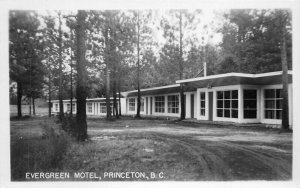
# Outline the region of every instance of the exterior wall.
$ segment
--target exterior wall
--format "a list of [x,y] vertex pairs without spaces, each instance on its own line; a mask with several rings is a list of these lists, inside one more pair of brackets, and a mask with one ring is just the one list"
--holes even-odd
[[121,114],[126,114],[126,99],[125,98],[121,98],[120,102],[121,100]]
[[[212,117],[212,121],[223,121],[241,123],[255,123],[276,124],[280,127],[281,121],[280,119],[265,119],[265,106],[264,89],[283,89],[281,84],[275,85],[269,85],[265,86],[253,85],[234,85],[217,87],[209,88],[198,88],[196,92],[185,92],[184,94],[186,98],[186,104],[185,108],[186,112],[186,118],[191,118],[191,99],[192,93],[194,96],[194,117],[198,120],[209,120],[209,112],[211,111],[209,108],[209,92],[213,92],[212,99],[213,103],[212,110],[213,114]],[[141,115],[154,116],[161,116],[180,117],[181,110],[180,101],[180,93],[168,93],[170,94],[155,95],[141,96],[144,100],[144,111],[141,111]],[[217,117],[217,91],[225,91],[227,90],[238,90],[238,118],[233,118]],[[256,107],[256,118],[244,118],[244,89],[253,89],[257,90]],[[87,101],[87,105],[86,108],[88,116],[105,116],[107,113],[101,113],[101,104],[105,103],[105,101]],[[134,111],[129,111],[129,98],[121,98],[121,110],[122,114],[127,115],[135,115],[137,110],[137,97],[132,97],[135,101],[135,107]],[[178,113],[168,113],[168,95],[178,95],[178,99],[179,103],[178,108]],[[293,106],[293,95],[292,84],[289,84],[289,117],[290,127],[292,127],[293,111],[292,112]],[[164,113],[155,112],[155,96],[164,96]],[[205,114],[203,115],[200,114],[200,95],[201,91],[205,93]],[[59,102],[54,100],[52,107],[52,113],[59,113]],[[64,101],[64,112],[67,113],[67,107],[68,101]],[[92,111],[88,112],[88,104],[91,104]],[[74,115],[76,112],[76,101],[74,101],[75,108],[73,111]]]
[[[282,88],[281,84],[278,85],[259,86],[257,85],[235,85],[218,87],[210,88],[198,88],[197,90],[195,103],[196,109],[196,116],[197,120],[209,120],[209,98],[208,93],[213,91],[213,121],[224,121],[240,123],[259,123],[272,124],[276,124],[280,125],[282,120],[274,119],[266,119],[264,112],[264,89],[277,89]],[[231,118],[217,117],[217,91],[225,91],[228,90],[238,90],[238,118]],[[244,118],[244,89],[253,89],[257,90],[257,97],[256,106],[257,110],[256,114],[256,118]],[[292,108],[293,110],[292,91],[292,84],[289,84],[289,118],[290,126],[292,126],[293,113]],[[205,115],[203,116],[200,115],[200,93],[205,91]],[[190,116],[190,103],[189,105],[190,97],[187,93],[187,102],[186,107],[187,113],[186,117],[189,118]]]
[[191,93],[185,93],[185,100],[186,98],[185,103],[186,101],[185,106],[185,118],[191,118],[191,103],[190,105],[191,97]]

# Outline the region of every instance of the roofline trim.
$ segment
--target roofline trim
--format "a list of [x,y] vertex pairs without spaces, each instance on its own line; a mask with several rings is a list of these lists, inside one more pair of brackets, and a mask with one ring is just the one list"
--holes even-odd
[[[87,98],[86,101],[99,100],[106,100],[106,98]],[[68,102],[72,99],[64,99],[63,102]],[[51,100],[51,102],[57,102],[60,100]],[[73,102],[76,101],[78,100],[75,98],[73,98]],[[112,99],[113,99],[113,97],[109,98]],[[118,100],[118,97],[117,98]]]
[[[162,89],[175,87],[179,87],[181,85],[179,84],[172,84],[174,85],[170,85],[155,87],[143,89],[139,90],[142,91],[140,92],[145,91],[153,90]],[[130,93],[137,92],[138,90],[131,90],[133,91],[120,92],[125,95],[126,95]]]
[[[178,80],[175,82],[179,84],[181,83],[184,83],[197,81],[210,79],[221,78],[232,76],[239,77],[256,78],[271,76],[280,75],[282,74],[282,71],[275,71],[277,72],[272,72],[256,74],[238,73],[234,72],[222,74],[217,75],[213,75],[204,77],[200,77],[188,79]],[[288,74],[292,74],[292,71],[290,70],[289,69]]]

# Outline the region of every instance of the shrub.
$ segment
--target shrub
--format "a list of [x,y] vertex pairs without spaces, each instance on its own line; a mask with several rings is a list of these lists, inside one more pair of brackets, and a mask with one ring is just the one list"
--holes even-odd
[[63,130],[69,133],[74,136],[76,136],[77,132],[77,130],[76,117],[74,116],[70,116],[72,115],[65,114],[65,116],[59,119],[61,119],[61,126]]

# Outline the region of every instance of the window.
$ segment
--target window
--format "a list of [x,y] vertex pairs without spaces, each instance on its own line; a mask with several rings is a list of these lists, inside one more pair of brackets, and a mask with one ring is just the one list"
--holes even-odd
[[106,113],[107,111],[106,107],[106,103],[105,102],[101,102],[100,105],[100,113]]
[[264,99],[265,114],[265,118],[268,119],[282,119],[282,89],[268,89],[264,90],[264,95],[265,101]]
[[70,112],[71,108],[70,104],[67,104],[67,112]]
[[[100,105],[100,113],[104,113],[102,114],[107,113],[107,111],[106,102],[101,102]],[[112,114],[113,108],[113,103],[110,103],[111,112]]]
[[238,90],[229,90],[225,91],[217,91],[217,117],[234,118],[238,118]]
[[144,110],[144,98],[141,98],[141,102],[140,111],[143,112]]
[[172,95],[168,96],[168,113],[179,113],[179,99],[178,95]]
[[205,92],[200,92],[200,116],[205,116]]
[[59,111],[59,107],[58,103],[55,103],[55,111]]
[[73,102],[72,107],[72,112],[75,112],[76,108],[75,110],[75,104]]
[[163,96],[155,96],[155,112],[164,113],[165,111],[164,104],[165,106],[165,100],[164,102],[165,97]]
[[244,118],[255,119],[257,116],[257,90],[245,90],[243,91],[244,101]]
[[87,103],[87,111],[88,113],[92,113],[92,103]]
[[135,98],[129,98],[129,102],[128,100],[129,106],[129,111],[135,111]]

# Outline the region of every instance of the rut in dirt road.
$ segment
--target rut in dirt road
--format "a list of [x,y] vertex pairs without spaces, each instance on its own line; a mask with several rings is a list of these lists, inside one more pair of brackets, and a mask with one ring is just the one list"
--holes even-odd
[[[286,180],[291,179],[291,165],[289,162],[288,157],[282,156],[279,154],[275,156],[266,151],[243,146],[232,142],[220,141],[215,142],[200,140],[194,140],[190,137],[174,136],[167,134],[153,133],[152,136],[158,139],[173,143],[185,148],[187,152],[191,155],[193,159],[197,160],[197,164],[199,165],[199,180],[221,181],[232,180],[261,180],[265,179],[270,180]],[[268,177],[271,174],[273,178]],[[255,173],[259,171],[261,173]]]

